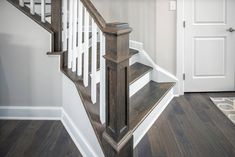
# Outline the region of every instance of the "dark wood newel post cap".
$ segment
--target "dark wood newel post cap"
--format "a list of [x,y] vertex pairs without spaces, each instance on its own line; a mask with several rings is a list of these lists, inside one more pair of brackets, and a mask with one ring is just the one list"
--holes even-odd
[[128,23],[125,23],[116,22],[112,23],[107,23],[105,28],[104,29],[104,33],[108,34],[119,35],[128,34],[132,32],[132,28],[130,27],[129,27]]

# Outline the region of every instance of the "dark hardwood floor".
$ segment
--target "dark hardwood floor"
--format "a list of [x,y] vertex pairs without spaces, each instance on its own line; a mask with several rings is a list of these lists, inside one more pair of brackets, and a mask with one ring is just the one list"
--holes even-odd
[[[208,96],[235,96],[235,93],[214,93],[204,94],[196,93],[194,94],[187,94],[184,96],[178,98],[174,98],[173,100],[137,146],[134,151],[135,157],[235,157],[235,126],[213,105]],[[60,121],[4,121],[0,121],[0,157],[82,157],[79,151],[76,147],[63,126]]]
[[210,100],[208,96],[235,96],[235,93],[206,93],[202,94],[198,93],[192,94],[187,94],[178,98],[174,98],[173,100],[138,145],[135,149],[135,157],[235,157],[235,127],[226,117],[223,113],[216,108]]
[[79,151],[68,134],[60,121],[0,121],[0,157],[82,157]]

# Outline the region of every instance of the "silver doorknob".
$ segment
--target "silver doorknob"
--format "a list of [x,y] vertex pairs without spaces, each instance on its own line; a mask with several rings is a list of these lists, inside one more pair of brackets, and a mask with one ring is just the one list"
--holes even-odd
[[231,26],[228,30],[227,28],[227,31],[232,33],[233,32],[235,31],[235,28],[234,30]]

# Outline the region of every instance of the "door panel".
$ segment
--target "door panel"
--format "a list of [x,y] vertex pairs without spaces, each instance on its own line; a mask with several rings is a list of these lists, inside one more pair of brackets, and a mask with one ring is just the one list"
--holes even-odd
[[225,23],[226,15],[226,0],[194,0],[194,10],[195,14],[194,19],[195,23]]
[[185,88],[185,92],[217,91],[230,91],[234,90],[234,86],[235,60],[235,32],[231,32],[225,31],[231,27],[235,28],[235,0],[185,0],[185,18],[186,22],[185,35],[185,69],[186,79],[184,83]]

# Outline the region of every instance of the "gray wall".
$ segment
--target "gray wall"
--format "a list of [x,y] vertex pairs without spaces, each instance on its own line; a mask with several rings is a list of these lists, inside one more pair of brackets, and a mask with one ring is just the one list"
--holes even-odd
[[1,0],[0,3],[0,76],[0,106],[61,106],[62,100],[61,101],[62,87],[62,75],[59,69],[59,57],[47,57],[46,52],[50,50],[50,34],[10,4],[5,0]]
[[168,71],[173,74],[176,74],[176,46],[175,42],[176,36],[176,11],[169,11],[169,0],[147,0],[149,1],[141,0],[92,0],[95,5],[103,16],[107,22],[113,22],[117,21],[122,22],[128,22],[133,29],[133,31],[131,34],[131,39],[137,41],[144,43],[145,49],[153,60],[160,66]]

